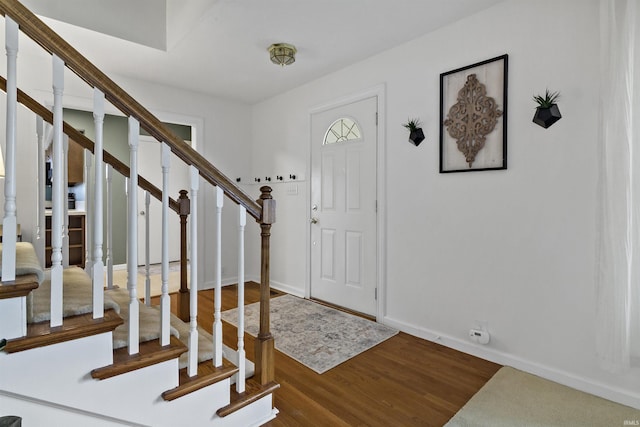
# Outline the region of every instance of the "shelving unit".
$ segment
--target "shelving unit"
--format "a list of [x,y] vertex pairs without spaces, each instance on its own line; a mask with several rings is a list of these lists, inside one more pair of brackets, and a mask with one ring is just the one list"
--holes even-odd
[[71,185],[84,182],[84,149],[79,144],[74,141],[70,139],[69,142],[67,161],[68,163],[68,179],[69,185]]
[[[79,214],[70,214],[69,217],[68,235],[69,243],[69,266],[75,265],[84,267],[85,263],[85,213]],[[45,263],[46,267],[51,267],[51,256],[52,252],[51,247],[51,215],[46,215],[46,236],[45,259]]]

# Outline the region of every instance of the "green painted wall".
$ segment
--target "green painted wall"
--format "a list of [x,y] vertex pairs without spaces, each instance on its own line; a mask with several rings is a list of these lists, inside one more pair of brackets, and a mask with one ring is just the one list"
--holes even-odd
[[[114,265],[126,263],[126,241],[127,221],[126,212],[127,202],[125,190],[125,178],[115,171],[112,181],[113,197],[113,261]],[[128,124],[128,118],[120,116],[105,115],[104,124],[104,134],[103,139],[104,149],[125,164],[129,166]],[[69,109],[64,109],[64,120],[78,130],[83,130],[85,135],[95,142],[95,131],[92,112]],[[165,123],[175,134],[185,140],[191,141],[191,126]],[[105,193],[103,214],[106,222],[106,210],[107,206]],[[104,239],[103,252],[106,257],[106,234]],[[141,130],[140,135],[149,135],[145,131]],[[153,183],[160,188],[162,183]],[[139,158],[139,163],[145,160]]]
[[[126,263],[126,209],[127,203],[125,189],[125,180],[123,176],[116,172],[112,178],[113,200],[113,247],[112,252],[114,265]],[[127,136],[127,118],[118,116],[106,115],[104,122],[104,134],[103,141],[105,149],[125,164],[129,166],[129,154]],[[92,112],[64,109],[64,120],[78,130],[84,130],[86,136],[95,142],[95,131]],[[105,194],[103,214],[106,222],[106,194]],[[104,238],[103,252],[106,258],[106,234]]]

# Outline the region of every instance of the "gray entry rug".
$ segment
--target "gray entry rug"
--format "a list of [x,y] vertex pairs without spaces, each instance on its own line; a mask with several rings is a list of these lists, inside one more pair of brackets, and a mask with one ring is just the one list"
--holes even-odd
[[635,409],[606,400],[509,367],[502,367],[444,427],[579,427],[612,427],[630,425],[640,425],[640,410]]
[[[270,308],[271,331],[275,341],[275,347],[282,352],[320,374],[321,374],[395,335],[399,332],[387,326],[303,299],[289,295],[271,299]],[[253,336],[257,336],[259,328],[259,304],[255,303],[245,306],[245,331]],[[223,320],[237,326],[237,308],[222,313]]]

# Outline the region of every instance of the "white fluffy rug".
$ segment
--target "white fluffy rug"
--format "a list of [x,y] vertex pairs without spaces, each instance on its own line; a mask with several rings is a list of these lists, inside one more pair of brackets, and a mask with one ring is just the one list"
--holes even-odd
[[[150,271],[150,289],[152,297],[161,295],[161,288],[162,284],[161,277],[161,271],[159,266],[153,265]],[[180,286],[180,271],[173,266],[170,268],[168,280],[169,289],[169,293],[179,292]],[[113,284],[120,288],[127,289],[127,269],[121,270],[114,270],[113,279]],[[139,298],[144,298],[145,294],[145,289],[146,279],[144,267],[140,267],[138,270],[137,283],[137,293]],[[187,276],[188,280],[190,276],[188,272]],[[107,280],[105,277],[105,284]]]
[[[387,326],[306,300],[289,295],[271,299],[270,308],[271,331],[275,340],[275,347],[282,352],[320,374],[321,374],[372,347],[397,334],[398,331]],[[259,304],[255,303],[245,306],[245,318],[246,332],[253,336],[257,336],[259,327]],[[222,313],[222,319],[237,326],[237,308]]]

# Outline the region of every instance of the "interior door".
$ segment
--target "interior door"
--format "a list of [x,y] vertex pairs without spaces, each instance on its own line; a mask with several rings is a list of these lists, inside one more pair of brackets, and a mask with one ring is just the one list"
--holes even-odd
[[376,218],[377,134],[377,97],[372,97],[311,115],[311,126],[312,138],[311,209],[310,216],[311,238],[311,297],[367,314],[376,316],[377,250]]
[[[162,262],[162,206],[160,201],[151,196],[149,211],[145,209],[144,191],[138,188],[138,209],[139,213],[138,230],[138,265],[145,265],[145,217],[149,216],[150,226],[150,264],[156,264]],[[140,136],[138,151],[138,173],[157,187],[162,189],[161,146],[154,138]],[[172,154],[169,175],[169,197],[177,199],[181,189],[189,190],[189,167]],[[180,218],[173,210],[169,209],[169,261],[176,261],[180,259]]]

